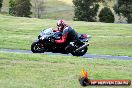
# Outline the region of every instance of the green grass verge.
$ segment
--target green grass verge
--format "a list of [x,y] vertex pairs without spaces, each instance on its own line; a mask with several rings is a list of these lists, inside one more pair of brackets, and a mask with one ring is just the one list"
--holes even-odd
[[[83,67],[88,71],[90,79],[128,79],[132,80],[132,69],[130,69],[132,66],[131,61],[120,60],[116,60],[98,59],[86,59],[78,57],[51,55],[35,54],[28,54],[10,53],[0,52],[0,84],[1,88],[82,88],[79,83],[78,80],[78,78],[81,74],[81,70]],[[115,87],[118,88],[131,88],[132,86],[127,87],[129,86],[123,87],[125,86],[121,87]],[[100,86],[102,87],[95,87],[98,88],[116,88],[114,87],[104,87]],[[88,87],[91,88],[96,88],[94,87]]]
[[[132,56],[132,30],[131,32],[132,25],[130,24],[117,24],[99,23],[95,23],[76,21],[67,21],[68,24],[75,28],[77,32],[82,33],[84,33],[92,35],[89,48],[88,53],[97,54],[104,54],[119,55],[123,55]],[[45,19],[26,18],[16,17],[0,15],[0,37],[0,48],[20,49],[22,49],[30,50],[30,47],[33,41],[35,40],[42,29],[51,27],[55,27],[56,25],[57,20]]]

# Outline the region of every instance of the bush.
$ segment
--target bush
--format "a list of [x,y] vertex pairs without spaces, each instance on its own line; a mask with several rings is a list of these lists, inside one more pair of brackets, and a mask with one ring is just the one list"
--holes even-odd
[[105,7],[100,11],[99,18],[99,20],[100,22],[113,23],[115,19],[114,16],[114,15],[110,9],[111,8]]
[[16,5],[15,6],[15,15],[21,17],[30,17],[31,13],[32,15],[31,9],[31,5],[32,7],[30,0],[15,0]]
[[32,6],[30,2],[30,0],[10,0],[9,3],[9,14],[14,16],[25,17],[31,17],[29,16],[33,13],[29,10],[31,10],[31,6]]
[[99,4],[97,4],[98,0],[73,0],[74,8],[74,12],[75,18],[74,16],[73,20],[85,21],[89,21],[92,22],[96,21],[97,12],[99,8]]
[[130,23],[132,23],[132,0],[118,0],[114,7],[113,7],[116,13],[120,16],[122,16],[122,15],[127,18],[127,22]]
[[0,0],[0,11],[1,11],[3,0]]
[[15,15],[15,1],[14,0],[10,0],[9,3],[9,14],[13,16]]

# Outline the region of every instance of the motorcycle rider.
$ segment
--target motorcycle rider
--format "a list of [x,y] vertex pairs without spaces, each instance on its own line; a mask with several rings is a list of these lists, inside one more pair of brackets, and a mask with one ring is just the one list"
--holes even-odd
[[67,48],[64,49],[66,49],[70,46],[68,46],[70,42],[76,42],[80,39],[78,39],[78,35],[76,31],[75,33],[75,30],[65,23],[64,20],[59,20],[57,23],[58,31],[62,32],[62,36],[61,39],[57,40],[54,41],[56,42],[54,43],[59,44],[63,46]]

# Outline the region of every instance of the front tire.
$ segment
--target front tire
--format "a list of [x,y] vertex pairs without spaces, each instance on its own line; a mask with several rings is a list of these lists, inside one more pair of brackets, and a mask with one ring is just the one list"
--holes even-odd
[[38,42],[33,42],[31,46],[31,51],[34,53],[44,53],[44,52],[40,46],[40,43]]

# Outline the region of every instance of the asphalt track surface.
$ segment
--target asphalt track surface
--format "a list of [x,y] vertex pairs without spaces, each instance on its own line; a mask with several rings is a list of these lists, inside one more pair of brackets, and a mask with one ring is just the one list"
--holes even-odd
[[[87,58],[94,58],[92,59],[96,58],[109,59],[117,59],[128,60],[132,60],[132,57],[126,56],[116,56],[108,55],[104,55],[90,54],[86,54],[83,56],[80,57]],[[9,52],[20,53],[33,54],[30,50],[18,50],[4,49],[0,49],[0,52]],[[48,55],[46,54],[51,55],[62,55],[67,56],[67,54],[54,53],[48,52],[44,52],[46,53],[42,53],[40,54],[45,54]],[[73,56],[70,54],[68,54],[68,56]]]

